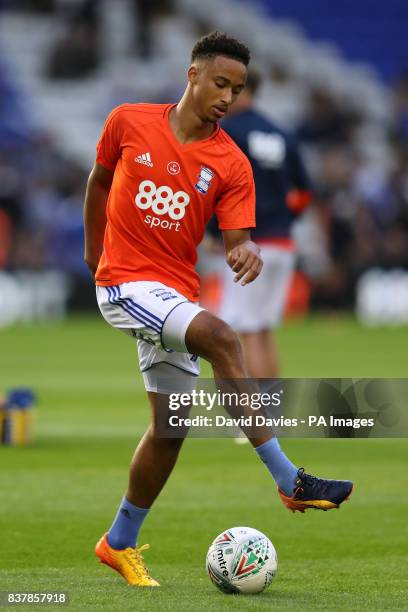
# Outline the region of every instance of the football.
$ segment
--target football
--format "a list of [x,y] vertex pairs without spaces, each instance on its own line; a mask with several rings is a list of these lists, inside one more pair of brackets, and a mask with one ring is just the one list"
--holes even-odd
[[208,551],[206,561],[206,566],[209,577],[216,587],[225,593],[244,593],[251,594],[260,593],[271,584],[277,569],[277,555],[273,544],[261,531],[248,527],[234,527],[223,532],[215,538]]

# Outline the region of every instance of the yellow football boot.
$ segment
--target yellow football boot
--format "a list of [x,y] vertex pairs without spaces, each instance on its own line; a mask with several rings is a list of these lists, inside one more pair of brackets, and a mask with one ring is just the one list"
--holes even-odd
[[150,576],[144,562],[141,552],[150,548],[149,544],[134,548],[128,548],[121,550],[112,549],[107,540],[107,533],[97,542],[95,552],[100,561],[118,572],[127,582],[130,586],[151,587],[159,587],[159,583]]

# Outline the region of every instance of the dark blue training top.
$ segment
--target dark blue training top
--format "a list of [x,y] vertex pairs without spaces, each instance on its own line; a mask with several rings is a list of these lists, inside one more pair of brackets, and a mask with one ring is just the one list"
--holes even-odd
[[288,192],[293,189],[304,191],[310,191],[309,180],[294,138],[257,111],[250,109],[225,119],[220,126],[229,134],[251,161],[256,189],[256,228],[251,229],[251,235],[252,239],[271,238],[285,238],[290,236],[290,227],[295,217],[294,213],[288,208],[286,200]]

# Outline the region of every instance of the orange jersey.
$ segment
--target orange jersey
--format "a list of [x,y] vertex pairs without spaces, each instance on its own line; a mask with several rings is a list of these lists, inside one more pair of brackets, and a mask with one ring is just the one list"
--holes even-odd
[[106,286],[141,280],[161,282],[177,290],[194,302],[199,298],[199,277],[195,270],[198,243],[202,240],[206,225],[214,212],[217,216],[220,229],[239,229],[255,227],[255,191],[251,167],[246,157],[228,135],[218,125],[208,139],[182,144],[176,138],[169,124],[169,112],[173,105],[137,104],[125,104],[114,109],[108,117],[97,146],[97,163],[115,172],[107,204],[107,221],[103,250],[96,275],[96,284]]

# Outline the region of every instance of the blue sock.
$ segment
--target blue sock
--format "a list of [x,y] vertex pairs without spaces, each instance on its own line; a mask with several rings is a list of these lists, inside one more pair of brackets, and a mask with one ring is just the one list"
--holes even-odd
[[108,544],[113,548],[119,550],[129,547],[133,548],[136,546],[138,534],[141,526],[149,510],[145,508],[140,508],[130,503],[124,496],[120,505],[119,509],[107,536]]
[[255,448],[256,452],[267,467],[279,488],[282,490],[285,495],[292,496],[298,469],[294,465],[285,455],[281,448],[277,437],[273,437],[266,442]]

